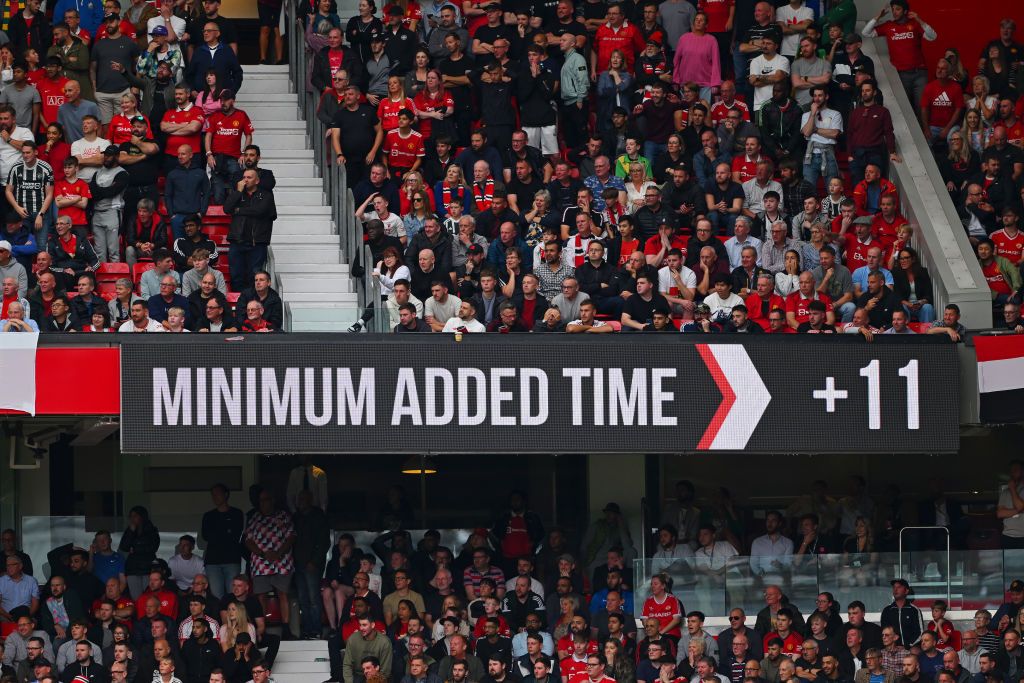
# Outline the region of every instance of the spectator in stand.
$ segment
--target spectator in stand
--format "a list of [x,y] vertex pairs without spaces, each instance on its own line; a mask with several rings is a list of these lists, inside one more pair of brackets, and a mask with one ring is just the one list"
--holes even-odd
[[876,329],[885,329],[891,326],[893,310],[902,310],[898,300],[886,284],[883,274],[875,271],[868,276],[868,289],[855,300],[857,308],[863,308],[867,313],[870,326]]
[[789,94],[791,89],[789,84],[782,82],[774,84],[771,100],[764,105],[759,114],[760,130],[766,152],[779,162],[789,159],[802,161],[805,142],[801,130],[802,109]]
[[[796,59],[791,64],[792,73],[790,81],[794,91],[796,101],[805,112],[810,110],[814,86],[821,85],[827,87],[831,80],[832,74],[832,68],[829,62],[818,56],[817,50],[818,46],[816,42],[807,36],[799,39],[799,53]],[[802,0],[791,0],[791,7],[793,2],[798,2],[802,4]]]
[[255,170],[249,169],[243,173],[243,177],[233,189],[229,190],[224,207],[225,213],[233,217],[228,237],[230,273],[234,289],[249,285],[255,275],[262,270],[272,236],[273,223],[277,218],[277,214],[273,191],[265,190],[260,187],[258,174]]
[[52,168],[44,161],[39,160],[37,154],[38,150],[34,141],[26,140],[21,147],[21,161],[13,165],[9,172],[6,185],[6,198],[17,217],[21,219],[23,230],[35,232],[36,244],[47,244],[52,216],[53,189],[54,179]]
[[[920,105],[927,81],[927,74],[922,44],[922,40],[934,41],[938,37],[935,32],[916,12],[910,11],[909,0],[893,0],[887,5],[883,5],[876,16],[867,22],[861,33],[866,37],[872,38],[880,35],[886,38],[891,62],[898,72],[903,87],[912,105],[916,108]],[[878,24],[887,13],[891,13],[892,20]]]
[[776,53],[779,43],[777,34],[769,32],[761,36],[759,46],[753,50],[761,53],[751,60],[748,82],[754,89],[753,110],[758,111],[771,99],[772,89],[775,83],[786,82],[790,79],[790,63],[785,57]]
[[180,284],[175,276],[169,274],[162,277],[159,284],[159,292],[151,296],[147,301],[148,314],[151,319],[163,324],[165,328],[170,329],[168,324],[168,317],[172,309],[179,308],[184,311],[190,309],[187,299],[176,291],[180,288]]
[[242,85],[243,73],[234,49],[219,49],[227,46],[221,42],[221,31],[217,22],[208,20],[203,26],[202,34],[203,44],[195,48],[190,58],[185,77],[195,91],[202,91],[206,72],[211,69],[217,72],[219,83],[234,92],[238,92]]
[[923,323],[932,323],[935,318],[931,280],[926,269],[919,264],[917,252],[909,247],[905,247],[899,251],[897,263],[899,267],[893,274],[894,283],[893,288],[894,292],[901,302],[911,320]]
[[675,44],[670,46],[674,51],[672,80],[678,86],[691,82],[697,83],[700,87],[700,99],[706,102],[712,102],[712,88],[722,86],[721,65],[721,51],[717,35],[709,34],[709,18],[706,12],[698,11],[693,18],[690,30],[682,35]]
[[67,216],[58,216],[56,223],[56,234],[50,236],[47,249],[52,259],[54,269],[71,276],[86,270],[94,270],[99,266],[99,261],[88,240],[81,236],[76,235],[72,230],[71,219]]
[[988,284],[992,298],[994,307],[997,311],[1016,293],[1022,288],[1022,276],[1020,270],[1007,259],[995,253],[995,245],[989,237],[978,240],[976,251],[980,266]]
[[41,99],[38,90],[27,80],[28,72],[28,64],[22,60],[18,60],[13,65],[12,70],[14,78],[13,82],[0,93],[0,103],[12,106],[15,111],[15,117],[17,125],[33,131],[38,131],[41,111]]
[[[262,613],[267,613],[266,595],[272,588],[282,601],[281,612],[284,625],[282,629],[284,639],[291,639],[288,621],[289,609],[286,603],[291,575],[294,570],[292,547],[296,540],[296,536],[291,517],[286,510],[275,510],[274,495],[269,491],[262,491],[259,497],[259,508],[247,523],[243,536],[244,543],[252,555],[253,591],[259,598],[263,607]],[[247,302],[247,323],[254,323],[250,307],[258,311],[257,319],[262,320],[263,308],[257,300]]]
[[193,148],[187,144],[182,144],[177,151],[177,165],[168,173],[165,189],[165,204],[170,218],[172,233],[175,239],[184,237],[184,223],[186,218],[193,215],[205,215],[208,206],[210,195],[209,182],[205,169],[194,164]]
[[718,164],[715,169],[714,179],[705,183],[704,187],[706,195],[705,199],[709,212],[707,217],[718,234],[732,236],[736,218],[742,213],[745,196],[741,185],[732,178],[732,166],[724,162]]
[[159,293],[162,278],[166,275],[170,275],[180,282],[180,274],[174,270],[174,261],[170,252],[165,248],[160,247],[156,250],[153,257],[154,268],[146,271],[139,280],[139,292],[145,300]]
[[803,176],[812,186],[816,185],[818,178],[824,177],[826,186],[831,179],[839,176],[835,152],[837,140],[843,131],[842,115],[836,110],[828,108],[828,97],[827,86],[814,84],[811,88],[811,101],[809,111],[804,114],[801,120],[801,131],[808,142],[808,148],[804,157]]
[[847,144],[851,152],[850,169],[852,182],[855,187],[864,179],[865,170],[868,163],[878,166],[883,177],[887,174],[888,161],[899,162],[901,157],[895,152],[895,140],[890,111],[878,101],[877,84],[872,80],[862,82],[859,89],[860,104],[848,118],[847,129]]
[[345,166],[348,186],[353,189],[363,178],[366,168],[374,161],[383,141],[383,130],[380,122],[373,110],[367,105],[360,104],[360,90],[355,86],[350,86],[345,92],[344,105],[336,112],[331,130],[333,150],[335,154],[337,164]]
[[213,204],[223,204],[230,178],[241,170],[238,160],[242,157],[242,149],[251,145],[254,128],[246,112],[235,108],[235,93],[229,90],[223,90],[220,94],[220,111],[207,118],[204,125],[207,164],[211,170],[211,199]]
[[898,191],[894,184],[882,175],[880,167],[873,163],[867,163],[864,169],[864,179],[854,187],[853,199],[858,216],[869,216],[879,212],[881,199],[884,196],[898,197]]
[[121,97],[129,92],[130,84],[124,73],[134,70],[140,51],[136,41],[121,33],[121,19],[119,13],[111,12],[104,16],[105,36],[97,38],[91,50],[91,74],[95,84],[95,100],[100,110],[100,117],[105,132],[114,114],[119,108]]
[[262,304],[264,311],[264,318],[276,329],[280,329],[283,324],[283,305],[279,295],[270,285],[271,281],[270,275],[265,271],[258,271],[253,278],[254,285],[250,288],[242,289],[235,310],[244,311],[248,302],[255,300]]
[[193,250],[190,260],[193,267],[182,274],[182,294],[187,297],[195,291],[199,289],[202,279],[209,275],[213,277],[216,289],[226,295],[228,290],[222,273],[218,270],[210,268],[210,254],[204,247]]
[[953,127],[960,124],[964,108],[964,96],[959,84],[949,78],[950,64],[944,59],[940,59],[937,65],[934,80],[926,84],[918,106],[922,128],[926,138],[933,148],[941,150],[946,148],[949,134]]
[[[166,137],[164,160],[164,167],[169,171],[182,162],[180,154],[182,147],[188,147],[190,152],[200,149],[201,141],[201,133],[204,123],[203,110],[191,101],[188,85],[180,84],[174,87],[175,109],[166,111],[160,124],[160,130]],[[189,155],[189,165],[199,167],[198,160]]]
[[119,236],[122,222],[121,215],[124,204],[123,194],[128,182],[128,174],[118,163],[119,151],[117,145],[110,145],[104,150],[102,165],[94,174],[89,186],[93,201],[92,228],[98,257],[105,262],[120,262],[120,245]]
[[219,255],[216,244],[202,232],[201,223],[201,217],[197,214],[186,215],[183,224],[184,236],[174,240],[172,248],[172,255],[174,259],[174,269],[182,273],[193,267],[193,253],[199,249],[203,249],[208,252],[210,264],[214,266],[219,262]]

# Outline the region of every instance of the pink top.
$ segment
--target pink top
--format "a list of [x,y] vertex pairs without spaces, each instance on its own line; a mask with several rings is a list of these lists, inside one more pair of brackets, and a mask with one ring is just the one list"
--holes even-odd
[[195,98],[195,105],[201,108],[204,115],[208,117],[214,113],[221,111],[220,100],[212,97],[205,97],[205,91],[200,91]]
[[679,38],[673,62],[673,82],[679,85],[692,81],[703,87],[717,87],[722,83],[718,44],[716,39],[708,33],[700,37],[690,31]]

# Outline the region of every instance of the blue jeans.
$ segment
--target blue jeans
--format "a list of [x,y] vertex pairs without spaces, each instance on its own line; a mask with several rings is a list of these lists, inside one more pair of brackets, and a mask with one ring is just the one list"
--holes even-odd
[[732,47],[736,89],[738,93],[743,95],[746,101],[753,110],[753,88],[747,81],[749,60],[747,56],[740,52],[739,45],[741,41],[737,41]]
[[54,222],[54,212],[51,210],[43,214],[42,228],[35,230],[35,216],[30,216],[23,220],[23,227],[34,232],[37,245],[40,251],[46,250],[47,241]]
[[737,215],[728,212],[722,213],[716,211],[712,211],[707,214],[708,219],[718,234],[724,234],[730,236],[734,235],[734,227]]
[[321,629],[322,609],[321,605],[320,584],[321,573],[310,571],[308,567],[302,568],[297,567],[294,576],[298,594],[297,596],[301,613],[301,632],[303,636],[319,636]]
[[851,150],[851,159],[849,165],[851,177],[851,183],[854,188],[855,186],[864,179],[864,171],[867,164],[875,164],[879,166],[882,176],[886,178],[889,158],[887,149],[883,146],[876,147],[856,148]]
[[185,236],[183,225],[186,218],[195,214],[187,213],[177,213],[172,215],[170,221],[174,240]]
[[[226,155],[217,155],[218,162],[217,167],[211,174],[211,203],[215,205],[222,205],[230,185],[230,178],[241,169],[236,158]],[[226,171],[222,173],[217,170],[222,168]]]
[[904,309],[912,321],[923,323],[932,323],[935,319],[935,313],[933,305],[929,303],[925,303],[915,312],[908,307],[904,306]]
[[809,162],[805,161],[803,168],[803,177],[815,188],[819,177],[822,177],[822,163],[824,155],[824,175],[826,186],[829,180],[839,176],[839,172],[835,156],[834,146],[826,146],[820,151],[816,151],[811,153]]
[[649,141],[645,141],[643,149],[643,155],[652,165],[659,154],[667,150],[667,143],[660,143]]
[[263,244],[254,245],[246,244],[230,244],[228,253],[229,269],[232,290],[241,291],[253,285],[255,273],[264,268],[267,254],[267,245]]
[[240,563],[234,563],[232,564],[208,564],[205,568],[208,581],[211,592],[219,598],[231,594],[232,581],[240,572]]
[[847,323],[851,322],[856,309],[856,305],[852,302],[847,302],[836,308],[835,313],[839,322]]

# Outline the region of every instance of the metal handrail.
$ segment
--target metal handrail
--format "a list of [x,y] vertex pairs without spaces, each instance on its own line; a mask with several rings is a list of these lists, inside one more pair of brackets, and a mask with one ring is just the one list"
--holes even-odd
[[[305,31],[298,20],[295,3],[285,3],[284,10],[290,26],[289,47],[290,54],[289,71],[292,86],[298,96],[300,114],[305,121],[306,131],[314,151],[314,162],[321,175],[323,192],[331,209],[331,216],[339,238],[339,244],[350,267],[360,261],[366,273],[363,277],[351,277],[356,290],[359,313],[363,313],[369,303],[380,300],[379,284],[372,277],[372,264],[369,250],[364,248],[362,225],[355,220],[353,195],[347,186],[346,168],[333,163],[333,152],[327,138],[327,127],[317,118],[318,96],[308,88],[309,58],[305,42]],[[375,325],[369,331],[389,331],[377,330]],[[380,316],[374,318],[379,323]]]

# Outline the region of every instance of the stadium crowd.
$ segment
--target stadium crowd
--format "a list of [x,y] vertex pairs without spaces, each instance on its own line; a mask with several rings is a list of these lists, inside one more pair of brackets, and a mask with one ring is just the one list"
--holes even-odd
[[[31,0],[4,17],[0,40],[0,180],[5,198],[0,203],[0,278],[4,287],[0,329],[5,332],[277,331],[284,324],[280,301],[263,269],[276,215],[273,172],[260,167],[260,148],[252,143],[255,130],[247,114],[234,104],[243,80],[235,21],[220,15],[220,0],[189,2],[133,0],[125,9],[118,0],[83,3],[61,0],[42,9]],[[273,35],[277,60],[283,59],[278,23],[281,2],[259,2],[261,59],[266,64]]]
[[[308,20],[309,87],[321,95],[318,110],[354,195],[357,219],[364,223],[390,326],[397,332],[607,332],[620,331],[764,332],[939,333],[958,339],[964,333],[957,309],[936,310],[931,277],[918,258],[914,228],[900,213],[900,198],[887,176],[889,163],[899,163],[890,116],[874,81],[874,62],[861,51],[854,3],[757,2],[750,0],[506,3],[467,0],[462,3],[394,0],[378,19],[374,2],[364,2],[344,27],[322,2]],[[1005,20],[979,66],[979,76],[995,71],[1003,77],[979,97],[986,108],[968,167],[952,157],[964,112],[979,96],[949,86],[953,62],[962,81],[966,74],[952,47],[929,82],[922,44],[937,35],[904,0],[896,0],[865,25],[865,36],[886,36],[893,61],[943,169],[959,173],[949,184],[992,290],[995,326],[1019,331],[1021,240],[1018,233],[1022,165],[1005,162],[1020,155],[1023,135],[988,132],[1022,130],[1016,86],[1021,57],[1012,20]]]
[[[860,477],[851,477],[846,495],[833,498],[822,480],[784,511],[768,511],[760,522],[745,518],[723,488],[698,508],[694,484],[681,480],[661,507],[661,522],[643,570],[634,573],[635,547],[619,505],[610,502],[578,539],[543,524],[523,493],[512,491],[488,528],[473,529],[459,552],[440,543],[441,533],[430,529],[415,545],[407,529],[414,524],[412,510],[398,486],[389,491],[375,522],[386,529],[361,550],[350,533],[332,534],[324,509],[328,502],[326,473],[308,460],[291,471],[282,500],[259,485],[250,488],[250,511],[232,507],[227,487],[217,484],[211,490],[213,507],[201,517],[202,558],[196,554],[196,537],[182,535],[170,558],[159,554],[160,534],[144,507],[133,507],[116,548],[111,533],[98,530],[89,549],[63,545],[46,554],[50,577],[44,580],[40,560],[24,554],[12,529],[0,535],[6,572],[0,579],[1,682],[265,683],[284,638],[327,639],[333,683],[683,683],[873,683],[1016,683],[1024,670],[1019,628],[1024,624],[1024,581],[1011,582],[1008,600],[993,613],[980,608],[971,628],[961,631],[947,619],[945,601],[930,603],[931,621],[922,615],[906,579],[871,573],[875,554],[895,548],[900,529],[916,522],[946,527],[959,544],[969,531],[961,503],[945,496],[940,481],[917,504],[916,520],[902,517],[904,502],[897,491],[875,501]],[[763,596],[766,606],[748,620],[742,609],[727,609],[730,626],[713,635],[704,629],[705,614],[685,608],[672,592],[673,577],[721,575],[739,561]],[[785,596],[787,569],[828,553],[840,559],[837,589],[892,584],[892,604],[869,606],[882,614],[878,624],[865,619],[868,607],[858,599],[846,606],[847,620],[830,592],[817,593],[814,604],[796,605]],[[1024,547],[1024,463],[1013,462],[1008,486],[995,511],[1003,523],[1003,548]],[[300,612],[293,617],[290,596],[296,596]]]

